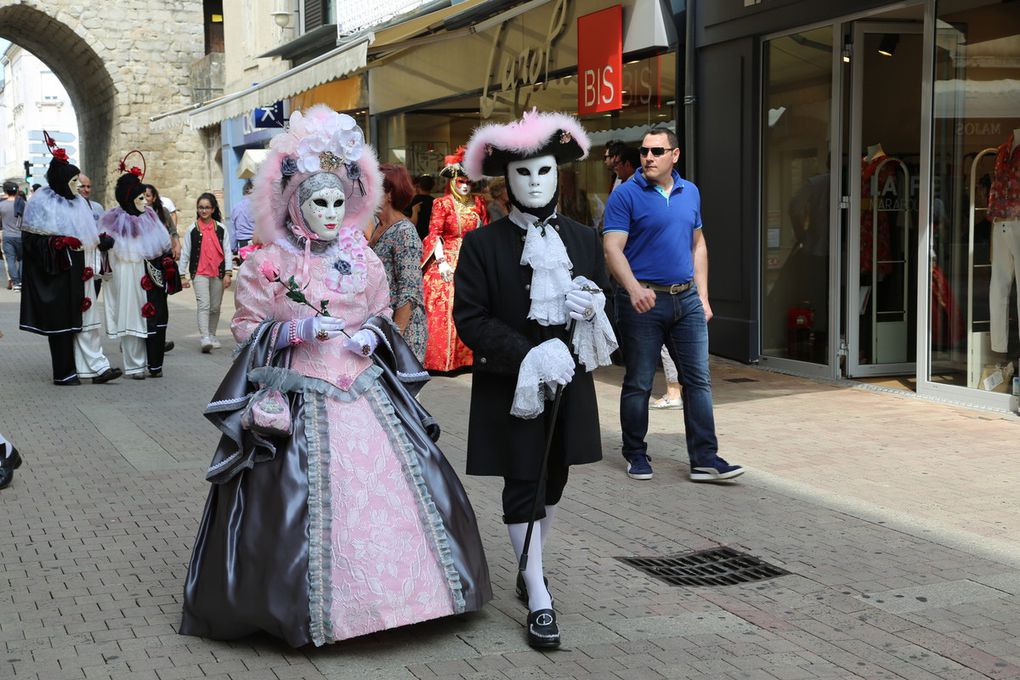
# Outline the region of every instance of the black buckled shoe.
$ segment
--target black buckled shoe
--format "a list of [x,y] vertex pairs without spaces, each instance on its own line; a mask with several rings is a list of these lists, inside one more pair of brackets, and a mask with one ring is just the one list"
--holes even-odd
[[55,385],[62,386],[77,386],[82,384],[81,380],[76,377],[70,380],[61,382],[62,381],[53,381]]
[[164,353],[168,353],[172,351],[175,347],[175,343],[172,341],[167,341],[164,345]]
[[12,482],[15,470],[21,466],[22,460],[16,449],[12,446],[10,456],[0,460],[0,489],[4,489]]
[[543,609],[534,612],[530,612],[527,619],[527,640],[530,647],[538,649],[551,649],[560,647],[560,632],[556,620],[556,615],[554,609]]
[[[526,582],[523,577],[523,573],[518,570],[517,574],[515,591],[518,599],[527,606],[529,600],[529,596]],[[548,588],[549,579],[544,577],[544,582],[547,588]]]
[[150,370],[148,375],[152,378],[160,378],[164,375],[163,374],[162,370]]
[[111,367],[98,376],[91,379],[94,384],[102,384],[116,379],[122,376],[124,372],[119,368]]

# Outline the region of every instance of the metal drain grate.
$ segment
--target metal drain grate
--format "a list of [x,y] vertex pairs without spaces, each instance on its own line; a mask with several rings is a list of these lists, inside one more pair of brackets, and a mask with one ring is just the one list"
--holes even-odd
[[739,377],[735,378],[730,378],[724,379],[728,382],[735,383],[749,383],[760,382],[756,379],[754,379],[743,377]]
[[683,586],[722,586],[767,580],[790,573],[750,555],[726,547],[722,547],[698,552],[664,557],[622,557],[617,559],[644,572],[648,575],[672,585]]

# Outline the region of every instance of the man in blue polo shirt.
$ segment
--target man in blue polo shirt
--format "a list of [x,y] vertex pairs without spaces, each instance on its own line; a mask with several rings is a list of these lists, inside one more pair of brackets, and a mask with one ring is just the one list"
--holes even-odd
[[620,405],[623,453],[628,462],[628,476],[642,481],[653,477],[645,439],[648,427],[648,405],[661,347],[665,345],[677,367],[683,390],[686,443],[690,461],[692,482],[730,480],[745,472],[741,466],[729,464],[718,455],[708,363],[708,341],[707,322],[713,317],[708,298],[708,255],[702,228],[699,191],[695,185],[682,179],[673,168],[679,158],[678,139],[672,130],[657,126],[645,134],[640,151],[641,169],[610,194],[604,213],[604,251],[610,271],[617,283],[616,310],[626,366]]

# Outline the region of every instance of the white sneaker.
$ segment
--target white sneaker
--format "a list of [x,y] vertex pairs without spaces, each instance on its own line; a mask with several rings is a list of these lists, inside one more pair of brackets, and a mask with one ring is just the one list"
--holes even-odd
[[212,349],[221,349],[222,345],[220,341],[214,336],[209,338]]
[[202,353],[210,353],[211,349],[213,348],[212,339],[206,336],[201,338],[201,349]]

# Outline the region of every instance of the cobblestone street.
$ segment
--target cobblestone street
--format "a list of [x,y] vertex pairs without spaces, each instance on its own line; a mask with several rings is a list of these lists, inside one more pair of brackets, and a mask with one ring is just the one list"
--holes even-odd
[[[527,612],[513,594],[515,564],[500,516],[500,479],[462,477],[480,521],[496,598],[479,613],[381,633],[322,648],[292,649],[266,636],[225,643],[177,635],[186,566],[208,488],[203,477],[219,435],[201,414],[230,362],[230,349],[200,354],[191,290],[171,298],[170,353],[163,378],[63,388],[52,386],[46,340],[17,330],[18,297],[0,289],[0,430],[18,446],[25,460],[11,487],[0,493],[0,679],[155,680],[439,679],[500,680],[555,677],[642,680],[673,678],[792,680],[803,678],[1020,678],[1020,515],[1015,488],[1020,479],[1020,418],[842,383],[798,379],[724,361],[712,363],[721,455],[751,470],[731,486],[688,483],[680,412],[651,413],[650,450],[655,477],[643,482],[628,479],[619,450],[619,367],[598,373],[604,461],[574,469],[546,555],[546,570],[563,629],[563,649],[546,654],[528,648],[522,623]],[[791,573],[773,580],[725,587],[683,588],[651,579],[616,558],[665,555],[723,545],[747,552]],[[434,379],[420,397],[444,428],[440,445],[459,473],[463,470],[471,375]],[[107,341],[107,355],[119,366],[119,349]],[[226,294],[222,318],[230,319],[232,293]]]

